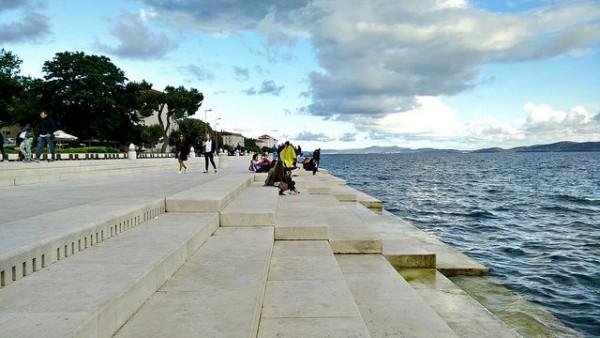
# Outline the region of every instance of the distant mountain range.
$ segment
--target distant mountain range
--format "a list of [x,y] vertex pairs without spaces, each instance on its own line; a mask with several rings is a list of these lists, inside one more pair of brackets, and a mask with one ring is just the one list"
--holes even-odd
[[497,147],[481,149],[470,151],[466,151],[450,149],[420,148],[416,149],[394,146],[382,147],[384,146],[372,146],[367,148],[338,150],[330,149],[324,149],[320,152],[324,154],[374,154],[407,153],[487,153],[510,152],[600,152],[600,142],[585,142],[581,143],[573,142],[558,142],[552,144],[525,146],[506,149]]

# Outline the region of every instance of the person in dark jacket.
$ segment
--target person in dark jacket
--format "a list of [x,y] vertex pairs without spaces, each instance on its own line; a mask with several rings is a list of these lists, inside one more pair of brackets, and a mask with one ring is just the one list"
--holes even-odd
[[51,156],[47,159],[50,161],[54,159],[54,138],[53,133],[57,130],[57,126],[55,122],[52,118],[48,117],[48,113],[46,111],[42,111],[40,114],[41,119],[40,124],[40,129],[36,153],[36,162],[38,162],[44,150],[47,145]]
[[6,153],[4,149],[4,137],[2,133],[0,131],[0,153],[2,154],[2,158],[0,161],[1,162],[5,161],[3,160],[8,160]]
[[187,167],[184,162],[187,161],[189,153],[190,153],[190,145],[186,138],[182,133],[179,138],[179,140],[176,146],[176,151],[177,157],[179,164],[179,174],[183,174],[181,173],[187,171]]
[[320,153],[321,149],[320,148],[316,148],[318,149],[314,150],[312,158],[314,166],[313,169],[313,175],[315,175],[318,170],[320,161]]

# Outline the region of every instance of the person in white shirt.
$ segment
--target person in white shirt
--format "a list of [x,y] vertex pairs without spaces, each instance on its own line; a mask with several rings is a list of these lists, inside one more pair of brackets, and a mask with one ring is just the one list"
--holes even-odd
[[213,147],[211,139],[209,134],[206,135],[206,139],[202,144],[204,149],[205,165],[205,169],[204,173],[208,173],[209,161],[209,159],[213,167],[215,172],[217,172],[217,169],[214,161],[213,152]]

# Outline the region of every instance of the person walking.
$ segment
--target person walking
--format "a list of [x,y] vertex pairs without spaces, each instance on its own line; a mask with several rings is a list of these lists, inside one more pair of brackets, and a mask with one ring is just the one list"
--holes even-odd
[[187,172],[187,167],[184,162],[188,160],[188,156],[190,152],[190,145],[186,138],[182,133],[179,138],[179,140],[176,146],[177,160],[178,158],[179,166],[179,174],[181,174],[185,172]]
[[5,162],[3,161],[8,160],[8,158],[4,149],[4,137],[2,133],[0,131],[0,153],[2,154],[2,158],[0,161],[1,162]]
[[27,124],[22,130],[19,134],[20,144],[19,143],[20,156],[22,160],[26,162],[30,162],[32,158],[31,147],[33,140],[33,133],[30,124]]
[[53,134],[57,129],[56,123],[52,118],[48,117],[48,114],[45,110],[39,113],[41,118],[40,125],[40,132],[38,137],[38,141],[36,153],[36,162],[39,162],[41,156],[43,152],[45,147],[48,146],[49,152],[49,156],[48,161],[54,160],[54,138]]
[[211,138],[209,134],[206,134],[206,139],[203,143],[204,154],[205,160],[205,169],[204,173],[208,173],[209,161],[209,159],[214,169],[214,172],[218,172],[214,161],[213,151],[214,152],[213,146]]

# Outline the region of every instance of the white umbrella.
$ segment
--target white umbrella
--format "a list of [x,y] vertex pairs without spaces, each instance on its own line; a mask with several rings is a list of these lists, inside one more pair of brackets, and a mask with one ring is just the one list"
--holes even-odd
[[61,141],[59,140],[70,141],[77,140],[78,138],[78,137],[71,135],[61,130],[58,130],[53,133],[55,139]]

